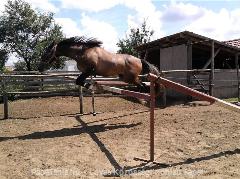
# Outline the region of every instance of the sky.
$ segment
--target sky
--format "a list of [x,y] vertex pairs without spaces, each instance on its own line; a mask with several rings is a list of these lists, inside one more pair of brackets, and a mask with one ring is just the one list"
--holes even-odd
[[[124,38],[131,28],[139,27],[145,18],[150,29],[154,30],[153,40],[186,30],[221,41],[226,40],[236,39],[240,38],[240,0],[191,0],[172,0],[168,1],[160,0],[25,0],[31,4],[33,8],[46,12],[54,12],[55,22],[62,26],[62,30],[66,37],[79,36],[95,37],[103,42],[103,48],[112,52],[116,52],[118,48],[116,44],[120,39]],[[0,15],[4,9],[4,5],[8,0],[0,0]],[[12,57],[7,64],[10,65],[18,59]]]

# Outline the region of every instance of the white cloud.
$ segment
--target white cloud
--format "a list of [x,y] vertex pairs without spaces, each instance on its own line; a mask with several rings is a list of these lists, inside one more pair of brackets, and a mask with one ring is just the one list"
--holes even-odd
[[167,7],[167,5],[163,5],[164,9],[162,16],[162,20],[167,21],[176,21],[189,20],[193,20],[200,17],[204,14],[204,8],[199,7],[191,4],[189,3],[176,2],[172,1]]
[[157,10],[155,6],[152,2],[151,0],[147,0],[141,1],[141,3],[137,0],[124,0],[124,5],[129,8],[134,9],[136,12],[136,14],[132,15],[128,15],[128,28],[134,28],[139,27],[142,23],[145,18],[147,22],[147,24],[150,28],[154,30],[154,34],[153,39],[155,39],[163,36],[165,33],[162,29],[161,15],[162,15],[160,11]]
[[59,11],[59,9],[51,3],[50,4],[49,0],[24,0],[27,2],[32,5],[33,8],[37,8],[44,11],[54,12],[55,13]]
[[205,9],[204,14],[199,18],[192,22],[184,28],[186,29],[206,36],[219,40],[226,40],[230,39],[239,38],[240,36],[240,9],[236,9],[232,11],[228,11],[228,10],[223,8],[218,12],[214,12],[210,10]]
[[[36,9],[36,8],[44,11],[48,11],[53,12],[55,13],[59,11],[59,9],[51,3],[50,4],[49,0],[24,0],[28,3],[34,8]],[[1,14],[5,9],[5,5],[6,5],[8,0],[1,0],[0,7],[0,16]]]
[[73,9],[79,9],[91,12],[98,12],[100,11],[109,9],[115,6],[120,3],[121,0],[61,0],[63,9],[64,8]]
[[117,49],[116,44],[118,41],[118,35],[116,29],[111,25],[103,21],[99,21],[88,16],[83,13],[79,25],[73,20],[69,18],[55,18],[56,22],[60,25],[62,26],[63,32],[66,36],[67,37],[77,36],[81,36],[83,35],[89,37],[93,37],[103,41],[103,47],[110,51],[115,52]]
[[177,2],[173,1],[168,5],[164,5],[164,10],[162,13],[161,19],[163,23],[167,23],[177,27],[173,27],[178,31],[187,30],[218,40],[225,40],[232,39],[240,37],[240,8],[231,11],[224,8],[217,11],[215,11],[189,3],[185,2]]
[[128,28],[127,32],[129,32],[130,28],[135,28],[140,26],[144,19],[148,20],[148,24],[146,24],[156,32],[154,34],[156,38],[160,36],[163,36],[164,32],[162,30],[162,24],[160,19],[161,15],[161,12],[156,10],[156,8],[152,2],[151,0],[142,0],[141,2],[138,0],[85,0],[61,0],[62,6],[63,8],[74,9],[80,9],[84,11],[93,12],[97,12],[105,10],[110,9],[118,5],[122,5],[130,9],[134,10],[135,14],[133,15],[128,15]]
[[118,41],[118,35],[116,30],[112,25],[107,23],[103,21],[99,21],[92,18],[84,14],[82,14],[81,23],[83,34],[84,34],[89,37],[94,37],[102,41],[103,41],[103,47],[110,51],[115,52],[117,49],[116,44]]
[[82,35],[82,32],[81,32],[79,27],[77,23],[73,20],[70,18],[55,18],[55,20],[62,28],[64,35],[66,35],[66,37],[76,36],[80,35],[78,36]]

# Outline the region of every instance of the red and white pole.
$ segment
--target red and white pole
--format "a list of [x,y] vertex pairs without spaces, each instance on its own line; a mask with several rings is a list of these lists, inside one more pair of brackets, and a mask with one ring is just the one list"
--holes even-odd
[[149,79],[155,81],[155,83],[159,83],[162,84],[168,88],[170,88],[179,92],[182,93],[192,96],[198,99],[203,101],[207,101],[211,103],[212,104],[214,103],[220,106],[222,106],[231,110],[238,112],[240,112],[240,107],[230,103],[224,101],[215,97],[207,95],[207,94],[197,91],[185,86],[167,79],[160,77],[155,76],[157,75],[149,74]]

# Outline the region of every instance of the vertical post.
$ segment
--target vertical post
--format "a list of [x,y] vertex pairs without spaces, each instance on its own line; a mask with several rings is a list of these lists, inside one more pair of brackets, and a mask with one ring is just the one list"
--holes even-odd
[[239,65],[238,58],[239,54],[236,54],[235,57],[235,61],[237,73],[237,84],[238,90],[237,88],[238,92],[238,102],[240,102],[240,85],[239,72]]
[[154,117],[155,101],[155,87],[154,89],[155,84],[153,80],[151,80],[150,83],[150,161],[154,161]]
[[[193,42],[189,41],[187,43],[187,70],[192,70],[192,43]],[[187,84],[190,84],[191,82],[191,72],[187,72]]]
[[214,41],[212,41],[211,46],[211,69],[210,78],[210,82],[209,87],[210,87],[209,91],[211,96],[213,96],[213,92],[214,82],[214,67],[215,69],[214,64],[214,52],[215,54],[214,49]]
[[91,91],[92,99],[92,109],[93,111],[92,112],[93,116],[96,116],[95,107],[95,97],[94,93],[95,95],[94,87],[95,89],[93,78],[93,76],[91,76],[91,83],[92,87]]
[[80,114],[83,114],[83,99],[82,86],[79,86],[79,95],[80,109]]
[[9,115],[8,117],[8,95],[7,91],[6,86],[5,78],[3,78],[3,85],[2,83],[3,91],[3,96],[4,110],[4,119],[8,119]]

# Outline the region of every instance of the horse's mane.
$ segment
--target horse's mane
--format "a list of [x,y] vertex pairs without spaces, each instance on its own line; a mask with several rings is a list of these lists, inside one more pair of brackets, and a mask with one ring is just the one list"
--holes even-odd
[[77,45],[81,46],[81,45],[88,48],[96,47],[100,47],[102,43],[102,42],[94,38],[87,38],[83,36],[79,37],[80,36],[77,36],[69,38],[63,40],[58,43],[58,45]]

